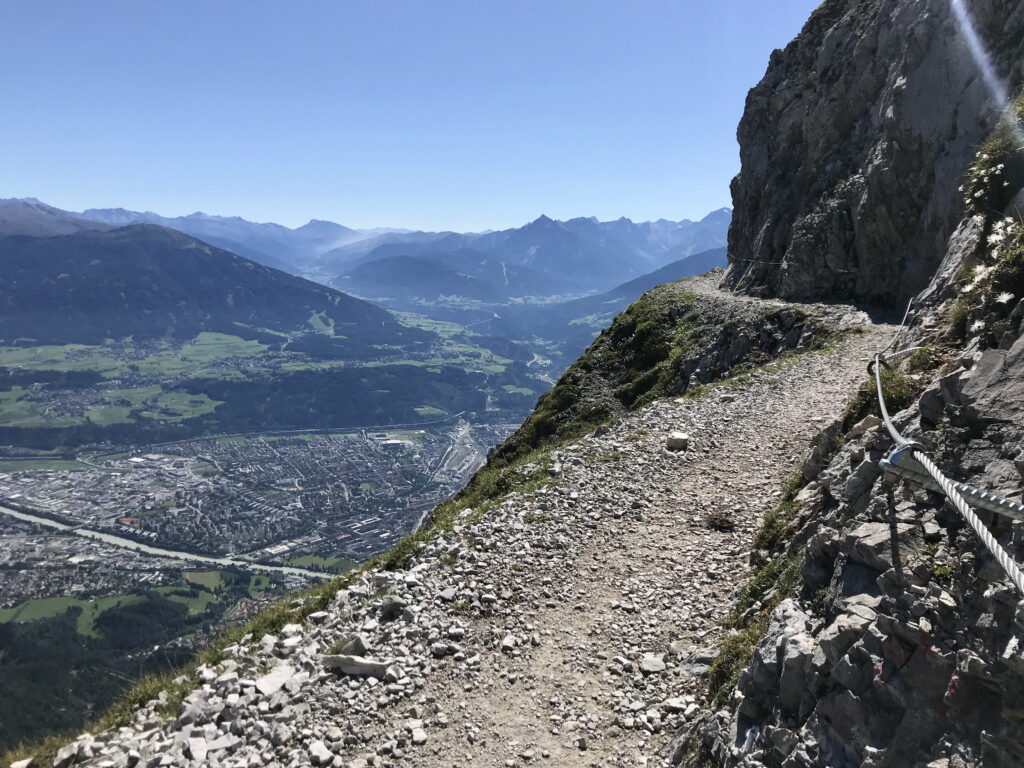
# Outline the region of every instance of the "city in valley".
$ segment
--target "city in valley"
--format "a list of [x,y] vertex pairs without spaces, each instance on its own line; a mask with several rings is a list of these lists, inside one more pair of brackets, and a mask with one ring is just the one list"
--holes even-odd
[[88,615],[146,589],[186,604],[190,612],[225,619],[242,618],[281,591],[347,568],[394,545],[397,540],[415,530],[432,507],[458,490],[483,462],[488,449],[513,431],[515,424],[473,424],[458,417],[445,423],[410,428],[244,435],[193,439],[127,452],[80,456],[76,461],[8,460],[0,464],[0,622],[55,615],[77,605]]

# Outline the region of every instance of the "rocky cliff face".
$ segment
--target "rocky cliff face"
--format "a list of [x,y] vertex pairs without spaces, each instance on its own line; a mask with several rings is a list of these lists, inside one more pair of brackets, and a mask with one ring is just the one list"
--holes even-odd
[[[887,399],[901,434],[922,444],[947,475],[1019,502],[1024,484],[1024,235],[1019,215],[1021,178],[1012,172],[1024,150],[995,127],[992,106],[943,2],[825,3],[791,47],[774,57],[764,82],[752,91],[740,133],[745,166],[734,184],[736,210],[731,237],[729,282],[749,292],[825,296],[885,301],[920,290],[902,345],[923,347],[886,374]],[[1023,765],[1024,603],[998,563],[942,494],[884,472],[878,463],[895,445],[877,417],[873,389],[867,388],[815,439],[789,495],[755,535],[751,562],[758,569],[730,618],[732,630],[712,667],[705,715],[679,733],[671,759],[692,766],[928,766],[934,768]],[[1019,82],[1022,3],[969,3],[998,68]],[[1012,558],[1024,559],[1021,521],[980,510],[980,517]],[[967,211],[962,201],[961,183],[972,201]]]
[[[960,191],[976,148],[998,119],[999,111],[958,26],[949,0],[827,0],[812,16],[799,36],[786,49],[774,52],[763,80],[750,91],[738,132],[742,169],[732,184],[734,215],[729,235],[729,285],[743,292],[805,299],[849,298],[875,303],[896,303],[927,285],[963,212]],[[1024,5],[1014,0],[975,0],[965,3],[994,66],[1013,92],[1024,73]]]
[[[1024,603],[997,562],[942,495],[883,472],[878,463],[895,446],[885,429],[871,416],[851,430],[849,412],[819,434],[802,467],[799,494],[777,514],[786,532],[769,555],[799,571],[795,587],[763,589],[734,625],[737,638],[753,631],[757,646],[735,683],[717,693],[724,706],[681,734],[673,757],[686,765],[769,766],[1018,766],[1024,764],[1024,741],[1019,727],[1024,718]],[[887,383],[889,405],[901,397],[906,405],[893,419],[905,437],[922,442],[946,474],[1019,501],[1024,473],[1024,274],[1018,255],[1024,243],[1020,225],[990,224],[980,217],[966,220],[953,239],[942,269],[926,290],[905,344],[924,346]],[[1021,522],[981,510],[985,524],[1019,563],[1024,556]],[[993,274],[1012,275],[997,309],[983,310]],[[974,319],[962,330],[948,324],[955,307],[964,305],[964,293]],[[952,277],[976,259],[982,265],[966,288]],[[870,394],[852,407],[870,406]]]

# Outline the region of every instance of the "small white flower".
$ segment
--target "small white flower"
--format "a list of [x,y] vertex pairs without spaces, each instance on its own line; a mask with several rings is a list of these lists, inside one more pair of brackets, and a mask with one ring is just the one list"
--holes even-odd
[[975,268],[972,281],[964,288],[968,292],[976,290],[982,284],[985,279],[992,271],[995,267],[984,265],[980,265]]
[[1015,298],[1014,294],[1007,292],[1003,292],[997,296],[994,300],[996,303],[1003,304],[1007,304]]
[[984,322],[980,320],[975,320],[971,325],[969,329],[971,333],[975,333],[980,331],[984,329]]
[[1003,183],[1003,187],[1009,187],[1010,185],[1008,181],[1004,181]]
[[983,194],[983,190],[979,190],[974,193],[973,197],[976,198],[980,198]]
[[958,191],[963,192],[964,190],[964,185],[960,185],[958,188]]

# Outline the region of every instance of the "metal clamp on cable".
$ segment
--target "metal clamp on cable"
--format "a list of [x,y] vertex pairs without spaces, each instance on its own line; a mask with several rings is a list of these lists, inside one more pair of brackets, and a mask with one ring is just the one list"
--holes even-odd
[[941,492],[941,488],[931,477],[913,455],[914,450],[926,452],[925,448],[921,443],[914,441],[908,441],[898,445],[885,457],[879,461],[879,466],[887,473],[893,474],[926,487],[930,490]]

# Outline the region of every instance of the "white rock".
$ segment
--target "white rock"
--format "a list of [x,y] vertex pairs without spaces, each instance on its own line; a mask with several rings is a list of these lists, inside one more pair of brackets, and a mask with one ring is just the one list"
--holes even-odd
[[670,712],[684,712],[689,704],[682,698],[671,698],[665,700],[661,706]]
[[663,656],[651,654],[644,654],[639,663],[639,669],[645,675],[660,673],[666,670],[666,665]]
[[849,439],[860,436],[883,423],[879,417],[869,414],[862,419],[850,429],[846,436]]
[[442,590],[439,594],[440,599],[447,602],[450,602],[454,600],[457,594],[457,589],[453,585]]
[[201,737],[188,738],[188,750],[192,759],[198,762],[202,762],[206,759],[208,748],[206,739]]
[[309,755],[314,765],[328,765],[334,761],[334,753],[326,746],[324,742],[319,740],[312,743],[308,750]]
[[289,664],[281,664],[256,680],[256,688],[265,696],[269,696],[280,690],[286,681],[294,675],[295,669]]
[[326,668],[344,673],[348,675],[374,677],[378,679],[383,679],[388,668],[393,662],[389,660],[378,660],[371,658],[343,654],[323,655],[320,659]]

